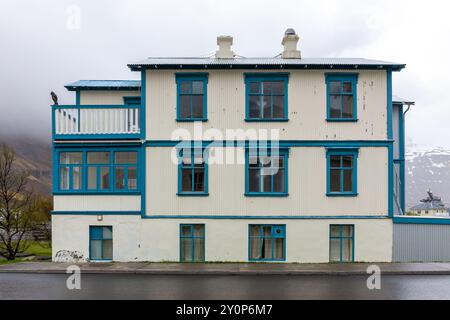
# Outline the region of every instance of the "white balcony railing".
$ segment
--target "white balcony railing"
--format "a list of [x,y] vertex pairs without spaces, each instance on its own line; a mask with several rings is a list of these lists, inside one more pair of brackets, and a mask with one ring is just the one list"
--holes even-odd
[[129,106],[123,105],[115,106],[94,106],[78,105],[76,106],[53,106],[54,118],[53,126],[55,135],[97,135],[101,134],[124,135],[135,135],[140,134],[140,106]]

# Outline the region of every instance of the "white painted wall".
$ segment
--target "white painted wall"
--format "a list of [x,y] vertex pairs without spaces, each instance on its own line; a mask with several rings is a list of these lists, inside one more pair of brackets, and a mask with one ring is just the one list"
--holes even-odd
[[[363,147],[359,149],[358,166],[358,189],[359,195],[355,197],[326,197],[326,149],[322,147],[294,147],[290,149],[288,174],[289,184],[289,197],[275,198],[245,197],[245,165],[233,164],[229,165],[209,164],[209,197],[177,197],[177,189],[178,177],[177,164],[171,161],[172,147],[147,147],[146,211],[148,215],[251,215],[263,216],[284,215],[290,216],[297,215],[309,216],[313,215],[326,216],[354,215],[387,215],[388,209],[388,176],[387,172],[388,152],[386,147]],[[243,148],[233,148],[235,155],[239,149],[243,153]]]
[[56,215],[52,217],[53,229],[53,249],[54,255],[60,250],[78,251],[87,256],[89,251],[89,225],[107,225],[113,227],[113,253],[115,261],[179,261],[179,223],[198,223],[205,224],[205,253],[206,261],[248,262],[248,224],[286,224],[286,262],[313,263],[329,263],[329,224],[355,224],[355,262],[390,262],[392,258],[392,239],[393,231],[392,220],[388,219],[366,220],[339,220],[335,219],[325,220],[206,220],[142,219],[138,216],[104,216],[103,221],[98,222],[95,216],[70,216]]
[[54,201],[54,210],[57,211],[99,211],[141,211],[141,197],[138,195],[56,195],[53,197]]
[[124,103],[123,97],[128,96],[140,96],[140,91],[136,91],[132,90],[129,91],[125,90],[85,90],[80,92],[80,104],[85,105],[123,105]]
[[[225,129],[276,128],[281,130],[280,139],[315,140],[382,140],[387,138],[387,77],[385,71],[371,71],[357,70],[359,77],[357,89],[357,113],[359,121],[355,123],[326,123],[326,92],[325,73],[330,71],[298,70],[281,70],[290,73],[288,100],[289,122],[281,123],[248,123],[244,121],[245,115],[245,95],[244,72],[255,72],[255,70],[207,70],[209,77],[207,93],[208,122],[203,123],[204,130],[211,128],[218,129],[225,133]],[[175,70],[147,70],[146,75],[146,102],[147,132],[146,136],[148,140],[169,140],[175,128],[186,128],[192,132],[193,123],[176,123],[176,93]],[[196,72],[190,69],[184,72]],[[346,72],[355,72],[355,70],[350,70]]]

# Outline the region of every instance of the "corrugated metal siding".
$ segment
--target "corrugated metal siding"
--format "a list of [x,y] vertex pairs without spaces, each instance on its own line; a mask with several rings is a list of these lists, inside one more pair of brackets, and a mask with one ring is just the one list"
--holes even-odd
[[140,96],[139,91],[113,91],[103,90],[95,91],[90,90],[86,91],[80,91],[80,104],[85,105],[124,105],[124,96]]
[[394,243],[393,258],[394,262],[446,262],[450,261],[450,225],[435,225],[413,224],[394,224]]

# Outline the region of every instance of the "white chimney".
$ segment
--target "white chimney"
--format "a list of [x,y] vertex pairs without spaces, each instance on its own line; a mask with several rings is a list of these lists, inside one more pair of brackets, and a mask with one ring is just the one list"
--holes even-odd
[[282,58],[289,59],[301,59],[301,53],[297,48],[297,44],[299,40],[299,36],[296,33],[294,29],[290,28],[288,28],[285,32],[282,42],[283,47],[284,45],[284,49],[282,53]]
[[229,36],[218,36],[217,39],[217,46],[218,44],[220,50],[216,51],[215,57],[219,59],[230,59],[234,58],[235,54],[234,53],[231,49],[231,45],[233,44],[233,37]]

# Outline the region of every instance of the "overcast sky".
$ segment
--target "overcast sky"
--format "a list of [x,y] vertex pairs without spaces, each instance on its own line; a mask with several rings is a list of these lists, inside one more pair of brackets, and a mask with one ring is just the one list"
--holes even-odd
[[[342,0],[251,1],[213,0],[209,1],[129,0],[125,1],[101,0],[92,1],[0,0],[0,133],[26,131],[45,138],[50,135],[50,90],[56,91],[62,103],[74,103],[73,93],[66,92],[63,85],[79,79],[127,79],[138,78],[139,74],[129,71],[126,64],[151,56],[202,56],[212,54],[216,49],[216,35],[227,34],[234,36],[233,51],[242,56],[273,56],[281,52],[281,39],[286,27],[293,27],[300,36],[300,48],[304,57],[361,57],[405,63],[407,68],[394,76],[394,94],[416,101],[416,105],[407,115],[407,137],[421,148],[432,147],[450,148],[450,103],[447,96],[450,92],[450,22],[448,1],[378,0],[374,1]],[[76,8],[80,10],[80,26],[70,18]]]

